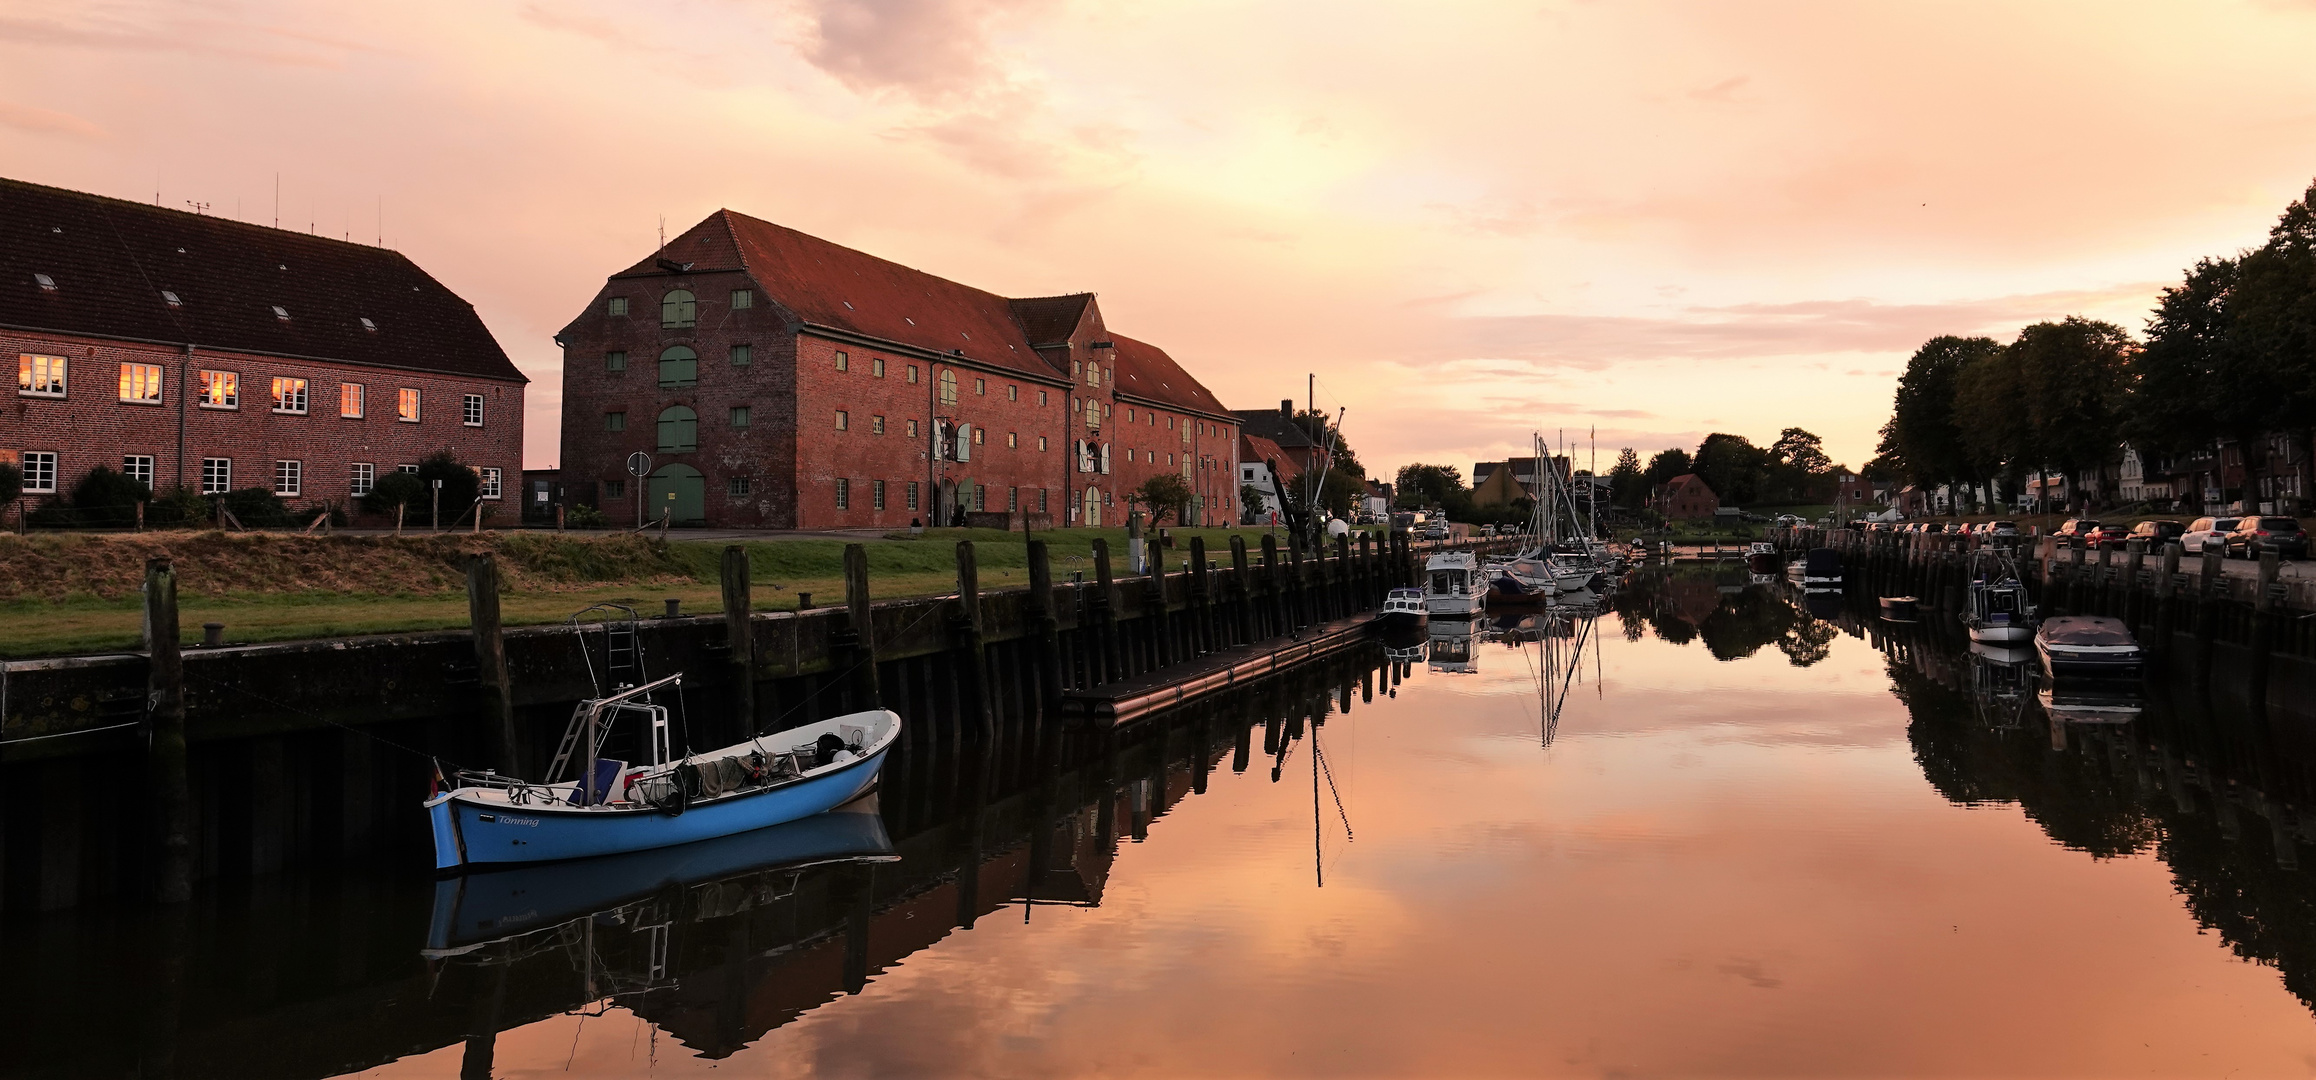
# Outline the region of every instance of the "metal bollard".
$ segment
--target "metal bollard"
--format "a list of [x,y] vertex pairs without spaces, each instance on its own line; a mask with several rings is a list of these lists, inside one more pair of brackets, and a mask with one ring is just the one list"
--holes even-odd
[[665,617],[671,619],[680,617],[680,608],[681,602],[680,598],[665,598]]
[[204,622],[203,627],[203,647],[213,648],[222,646],[224,624],[220,622]]

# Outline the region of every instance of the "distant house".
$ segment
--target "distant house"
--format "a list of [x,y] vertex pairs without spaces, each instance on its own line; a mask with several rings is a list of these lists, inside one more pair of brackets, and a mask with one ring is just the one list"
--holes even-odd
[[[1282,522],[1284,510],[1277,493],[1302,473],[1298,460],[1268,437],[1247,433],[1242,429],[1239,448],[1240,484],[1256,487],[1262,494],[1261,504],[1249,506],[1255,524],[1272,524]],[[1276,487],[1272,470],[1273,462],[1277,466]]]
[[1680,475],[1659,486],[1652,499],[1653,507],[1668,520],[1711,519],[1719,509],[1718,497],[1700,477],[1692,473]]
[[1392,483],[1372,479],[1367,481],[1367,493],[1364,499],[1363,509],[1370,517],[1380,518],[1389,513],[1394,492]]
[[[1518,499],[1531,497],[1540,488],[1544,460],[1532,456],[1511,458],[1498,462],[1476,462],[1472,468],[1473,504],[1482,508],[1507,506]],[[1549,466],[1563,485],[1570,479],[1568,458],[1554,457],[1549,460]]]

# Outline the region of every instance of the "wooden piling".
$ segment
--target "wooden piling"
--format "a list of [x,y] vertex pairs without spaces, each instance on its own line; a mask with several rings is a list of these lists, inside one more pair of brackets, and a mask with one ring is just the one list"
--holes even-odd
[[746,549],[735,543],[724,548],[720,566],[722,599],[729,661],[733,668],[736,714],[739,721],[739,735],[743,738],[755,735],[757,728],[757,711],[755,705],[755,654],[753,642],[751,571]]
[[149,662],[150,741],[148,747],[148,765],[160,851],[157,898],[161,904],[183,904],[190,899],[193,874],[191,804],[187,764],[186,713],[176,591],[177,581],[170,558],[160,557],[146,560],[143,639]]
[[1040,712],[1049,724],[1058,722],[1062,691],[1058,623],[1053,610],[1052,585],[1047,546],[1045,540],[1033,539],[1028,542],[1029,595],[1027,601],[1030,622],[1035,636],[1035,664],[1039,678]]
[[1189,597],[1192,655],[1202,655],[1214,651],[1209,600],[1209,577],[1203,537],[1193,536],[1190,543],[1192,569],[1189,577],[1190,597]]
[[1290,625],[1278,556],[1276,535],[1266,532],[1261,539],[1264,588],[1269,625],[1265,636],[1275,636],[1286,632]]
[[966,686],[961,688],[969,727],[985,743],[993,728],[995,719],[978,584],[977,558],[973,541],[957,541],[956,558],[959,581],[959,629]]
[[883,702],[877,669],[866,551],[865,545],[856,543],[846,545],[844,556],[849,632],[851,636],[851,663],[855,691],[862,708],[882,708]]
[[519,745],[514,723],[511,685],[505,654],[500,614],[499,585],[494,556],[486,551],[469,557],[466,567],[466,577],[482,719],[485,753],[490,766],[509,776],[520,776]]
[[1096,573],[1097,593],[1094,599],[1094,640],[1091,654],[1099,670],[1095,677],[1096,682],[1109,682],[1127,677],[1122,651],[1119,645],[1116,620],[1117,593],[1111,557],[1106,539],[1097,537],[1092,540],[1092,551]]
[[1258,638],[1254,628],[1254,616],[1250,586],[1248,550],[1243,536],[1234,533],[1230,538],[1233,579],[1233,619],[1237,644],[1251,643]]

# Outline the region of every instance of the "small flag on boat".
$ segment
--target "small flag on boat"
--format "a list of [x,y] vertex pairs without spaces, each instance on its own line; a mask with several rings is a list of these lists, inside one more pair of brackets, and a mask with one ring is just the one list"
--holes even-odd
[[445,782],[438,760],[429,758],[432,763],[432,776],[430,782],[429,800],[438,795],[444,790]]

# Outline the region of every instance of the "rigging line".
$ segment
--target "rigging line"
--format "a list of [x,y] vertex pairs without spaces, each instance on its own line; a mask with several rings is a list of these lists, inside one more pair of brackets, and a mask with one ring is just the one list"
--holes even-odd
[[1346,830],[1346,839],[1349,843],[1354,839],[1345,808],[1342,802],[1336,781],[1318,743],[1313,741],[1314,758],[1325,773],[1329,792],[1333,797]]

